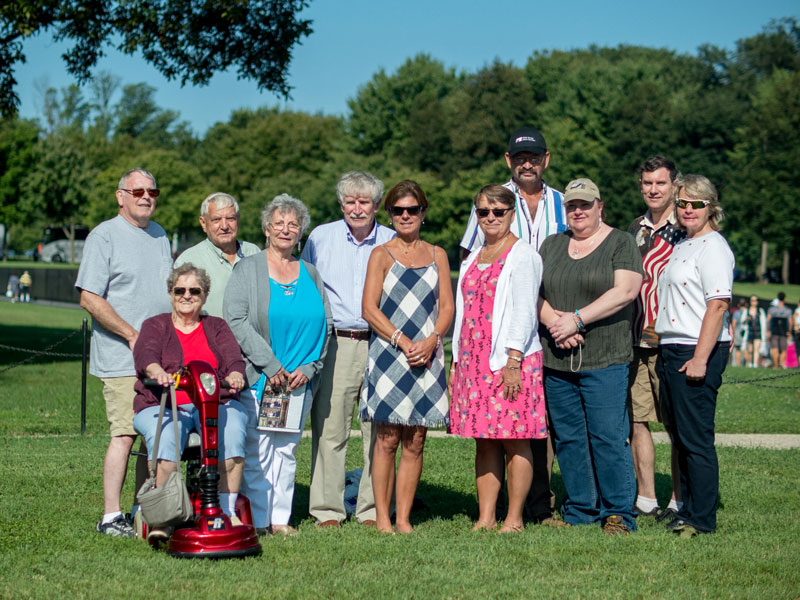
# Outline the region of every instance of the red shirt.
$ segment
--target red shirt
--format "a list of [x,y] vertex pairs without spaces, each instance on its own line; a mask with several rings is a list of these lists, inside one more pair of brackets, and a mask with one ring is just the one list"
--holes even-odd
[[[185,363],[186,364],[193,360],[200,360],[208,363],[216,370],[218,367],[218,362],[216,357],[210,347],[201,322],[197,328],[187,335],[176,328],[175,331],[177,335],[183,351]],[[176,392],[176,401],[178,405],[190,404],[191,400],[186,391],[179,389]]]

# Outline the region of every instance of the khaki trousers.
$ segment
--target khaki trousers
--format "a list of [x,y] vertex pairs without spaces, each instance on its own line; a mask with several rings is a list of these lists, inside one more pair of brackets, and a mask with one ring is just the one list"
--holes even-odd
[[[344,502],[346,452],[352,426],[354,409],[358,402],[364,378],[369,341],[339,337],[334,334],[331,338],[320,379],[320,383],[312,405],[311,414],[312,436],[312,458],[309,509],[310,515],[319,522],[334,520],[341,522],[347,518]],[[375,520],[376,516],[370,471],[371,458],[374,445],[371,423],[361,422],[364,463],[356,510],[357,521]]]

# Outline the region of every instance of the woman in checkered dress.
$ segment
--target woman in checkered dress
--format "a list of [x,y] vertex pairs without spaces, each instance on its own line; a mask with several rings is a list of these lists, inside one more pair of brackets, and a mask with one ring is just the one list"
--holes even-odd
[[[393,490],[396,486],[396,527],[398,532],[409,533],[413,531],[409,518],[422,467],[422,458],[427,428],[448,425],[448,404],[441,334],[447,331],[451,323],[454,310],[448,261],[444,250],[420,240],[419,233],[428,205],[427,198],[418,184],[412,181],[401,181],[388,192],[384,203],[398,236],[372,252],[368,266],[362,305],[363,316],[372,329],[366,372],[360,405],[360,419],[375,423],[375,446],[371,469],[378,530],[393,533],[389,512]],[[402,449],[399,465],[395,474],[395,458],[399,445]]]

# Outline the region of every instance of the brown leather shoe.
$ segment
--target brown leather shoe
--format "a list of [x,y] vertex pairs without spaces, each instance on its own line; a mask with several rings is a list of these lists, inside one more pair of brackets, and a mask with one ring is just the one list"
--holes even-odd
[[340,528],[341,526],[340,522],[337,520],[332,519],[330,520],[323,521],[317,523],[317,527],[324,528],[331,527],[336,528]]
[[376,526],[376,520],[370,519],[366,519],[368,520],[361,521],[360,524],[365,527],[368,528],[375,528]]

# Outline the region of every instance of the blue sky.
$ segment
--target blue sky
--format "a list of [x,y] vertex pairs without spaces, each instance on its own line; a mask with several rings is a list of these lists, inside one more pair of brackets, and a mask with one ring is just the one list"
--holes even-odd
[[[474,71],[496,59],[522,66],[534,50],[586,48],[593,43],[600,46],[635,45],[663,48],[693,54],[700,45],[707,43],[733,49],[736,40],[759,33],[772,18],[800,15],[796,0],[709,0],[680,0],[646,4],[630,0],[610,2],[564,1],[559,3],[458,1],[454,0],[406,0],[399,2],[356,0],[314,0],[302,15],[312,20],[314,32],[295,48],[288,81],[294,88],[290,102],[267,93],[260,93],[253,82],[236,79],[235,71],[217,74],[206,87],[180,86],[179,82],[169,82],[141,58],[127,56],[110,49],[93,72],[108,71],[120,76],[123,84],[146,82],[157,88],[156,100],[162,108],[175,110],[201,135],[217,121],[226,121],[233,110],[243,107],[272,106],[315,113],[346,115],[348,99],[381,68],[391,73],[408,58],[423,52],[458,70]],[[22,117],[41,117],[41,89],[48,87],[64,87],[74,81],[67,75],[60,56],[69,44],[55,44],[46,32],[24,42],[28,63],[16,67]]]

